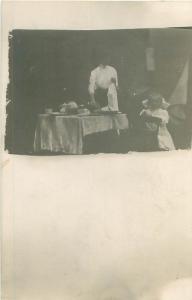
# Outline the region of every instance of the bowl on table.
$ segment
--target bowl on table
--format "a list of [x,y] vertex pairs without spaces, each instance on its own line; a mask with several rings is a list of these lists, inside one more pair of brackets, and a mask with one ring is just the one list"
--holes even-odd
[[90,103],[87,104],[87,108],[88,108],[90,112],[95,112],[100,111],[100,107],[99,104],[95,103],[88,102]]

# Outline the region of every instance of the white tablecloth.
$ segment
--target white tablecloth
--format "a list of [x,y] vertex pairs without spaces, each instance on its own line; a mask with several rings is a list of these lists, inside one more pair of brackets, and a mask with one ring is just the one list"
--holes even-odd
[[110,130],[122,130],[128,128],[128,117],[124,114],[109,115],[87,116],[72,116],[54,115],[42,114],[38,116],[36,131],[35,133],[34,146],[34,151],[39,152],[43,150],[54,152],[62,152],[68,154],[82,154],[83,150],[83,137],[90,134],[102,132]]

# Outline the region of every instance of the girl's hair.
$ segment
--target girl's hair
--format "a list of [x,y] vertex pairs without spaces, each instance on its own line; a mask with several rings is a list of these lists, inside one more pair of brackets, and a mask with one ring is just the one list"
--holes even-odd
[[151,101],[155,101],[155,102],[159,101],[163,101],[164,98],[163,97],[160,93],[155,92],[151,92],[148,97],[149,100]]

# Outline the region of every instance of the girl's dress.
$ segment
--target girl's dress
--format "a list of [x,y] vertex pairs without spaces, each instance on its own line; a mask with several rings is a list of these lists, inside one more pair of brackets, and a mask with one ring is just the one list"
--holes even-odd
[[166,124],[168,124],[169,119],[169,115],[167,111],[165,109],[159,108],[154,110],[147,108],[149,109],[143,109],[140,114],[141,115],[145,114],[152,117],[156,117],[162,120],[159,126],[158,135],[158,140],[159,148],[162,150],[174,150],[175,148],[172,138],[167,128]]

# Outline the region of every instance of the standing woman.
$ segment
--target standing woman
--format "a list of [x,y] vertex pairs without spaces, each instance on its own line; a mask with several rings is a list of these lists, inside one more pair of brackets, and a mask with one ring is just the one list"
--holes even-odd
[[109,56],[106,54],[104,54],[100,56],[99,65],[93,70],[91,72],[89,84],[89,88],[90,102],[91,105],[98,105],[104,110],[115,111],[119,111],[117,94],[118,84],[118,79],[117,72],[114,67],[110,66],[109,63]]

